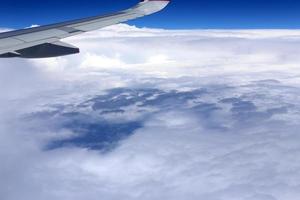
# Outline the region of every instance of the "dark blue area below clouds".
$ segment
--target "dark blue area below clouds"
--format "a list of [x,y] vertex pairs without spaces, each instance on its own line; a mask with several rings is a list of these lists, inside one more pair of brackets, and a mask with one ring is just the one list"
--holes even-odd
[[[259,105],[251,99],[259,99],[264,98],[267,102],[268,96],[262,97],[259,91],[270,90],[276,90],[279,86],[283,92],[285,89],[278,83],[264,81],[251,84],[243,87],[255,92],[251,92],[238,96],[234,95],[235,91],[239,91],[239,87],[232,87],[213,85],[202,88],[189,91],[165,91],[157,89],[142,89],[118,88],[107,91],[107,94],[97,96],[90,98],[83,102],[79,102],[75,105],[62,106],[64,105],[54,105],[44,111],[33,113],[27,116],[27,120],[34,122],[39,121],[43,125],[44,132],[59,132],[68,130],[75,134],[71,137],[52,140],[45,146],[46,150],[50,150],[70,146],[80,147],[107,152],[118,146],[120,142],[134,134],[138,129],[143,128],[145,121],[157,114],[177,111],[191,113],[198,118],[207,133],[219,131],[223,133],[229,133],[233,130],[242,130],[251,127],[263,127],[267,124],[278,125],[285,122],[271,119],[275,115],[287,114],[293,105],[271,105],[261,109]],[[226,119],[219,120],[219,116],[227,116]],[[232,94],[232,96],[222,96],[223,93],[228,94]],[[225,123],[230,119],[230,124]],[[221,95],[216,98],[216,94]],[[130,116],[136,116],[131,119]]]
[[[194,28],[238,28],[242,29],[247,28],[300,28],[300,1],[294,0],[228,0],[224,1],[216,0],[191,0],[187,1],[181,0],[173,0],[170,6],[162,12],[146,18],[135,20],[129,23],[140,26],[183,29]],[[135,4],[139,0],[95,0],[85,1],[81,0],[75,1],[45,0],[41,2],[37,0],[11,0],[1,2],[0,13],[0,27],[22,28],[34,24],[45,24],[72,19],[101,14],[108,13],[129,7]]]
[[112,149],[117,146],[119,141],[125,139],[133,134],[135,130],[142,127],[142,123],[138,121],[122,123],[112,123],[101,121],[103,122],[96,122],[76,121],[70,120],[68,124],[64,124],[63,128],[68,129],[79,135],[79,136],[68,139],[62,140],[56,140],[49,143],[46,148],[49,150],[67,146],[76,146],[83,147],[95,150],[100,150],[104,152],[110,151]]

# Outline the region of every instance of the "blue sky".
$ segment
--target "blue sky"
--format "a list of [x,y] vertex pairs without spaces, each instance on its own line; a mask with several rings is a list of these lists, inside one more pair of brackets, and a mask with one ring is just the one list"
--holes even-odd
[[[168,28],[217,28],[300,28],[300,2],[295,0],[228,0],[224,1],[216,0],[191,0],[187,1],[181,0],[174,0],[168,9],[161,13],[142,19],[129,22],[133,24],[140,26]],[[71,19],[112,12],[129,7],[137,2],[137,0],[92,0],[86,1],[80,0],[76,1],[44,0],[43,2],[36,0],[10,0],[1,2],[0,13],[0,26],[5,27],[20,28],[28,26],[32,24],[46,24]]]

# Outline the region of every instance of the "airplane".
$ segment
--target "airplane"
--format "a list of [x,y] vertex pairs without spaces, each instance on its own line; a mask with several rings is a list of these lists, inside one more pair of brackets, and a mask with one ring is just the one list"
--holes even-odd
[[111,14],[100,16],[91,17],[58,23],[36,27],[0,33],[0,58],[44,58],[64,56],[79,53],[80,49],[70,44],[61,41],[61,39],[69,37],[98,29],[115,24],[138,18],[155,13],[165,8],[170,2],[170,0],[140,0],[140,2],[132,8]]

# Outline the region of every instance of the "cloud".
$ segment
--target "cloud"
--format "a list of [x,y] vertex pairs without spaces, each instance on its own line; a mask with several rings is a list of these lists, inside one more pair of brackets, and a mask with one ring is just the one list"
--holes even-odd
[[213,30],[194,31],[188,30],[166,30],[142,28],[142,29],[121,24],[116,26],[109,27],[102,30],[71,38],[66,41],[76,45],[81,48],[81,56],[77,55],[58,59],[50,59],[35,61],[36,64],[51,71],[64,71],[64,74],[76,71],[80,75],[87,73],[97,73],[105,71],[112,71],[122,73],[130,73],[160,77],[168,77],[194,76],[196,77],[209,75],[212,76],[232,76],[233,73],[238,74],[260,73],[269,71],[281,73],[283,68],[286,69],[285,73],[297,70],[298,56],[298,41],[297,36],[299,32],[292,30],[235,30],[237,31]]
[[69,42],[81,47],[81,54],[68,57],[37,60],[3,60],[0,65],[0,160],[0,197],[7,200],[24,199],[76,199],[166,199],[186,199],[231,200],[235,199],[258,200],[298,200],[300,190],[299,157],[299,80],[298,75],[299,31],[285,30],[168,30],[139,28],[121,24],[83,35],[68,39]]

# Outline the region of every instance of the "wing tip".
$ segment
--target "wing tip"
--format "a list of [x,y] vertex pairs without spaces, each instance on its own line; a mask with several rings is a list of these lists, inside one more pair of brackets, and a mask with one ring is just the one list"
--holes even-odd
[[150,2],[163,2],[168,3],[172,1],[170,0],[140,0],[141,3]]
[[137,9],[138,10],[139,10],[145,15],[147,15],[155,13],[162,10],[163,9],[172,1],[170,0],[140,0],[140,3],[138,3],[142,6],[138,6]]

